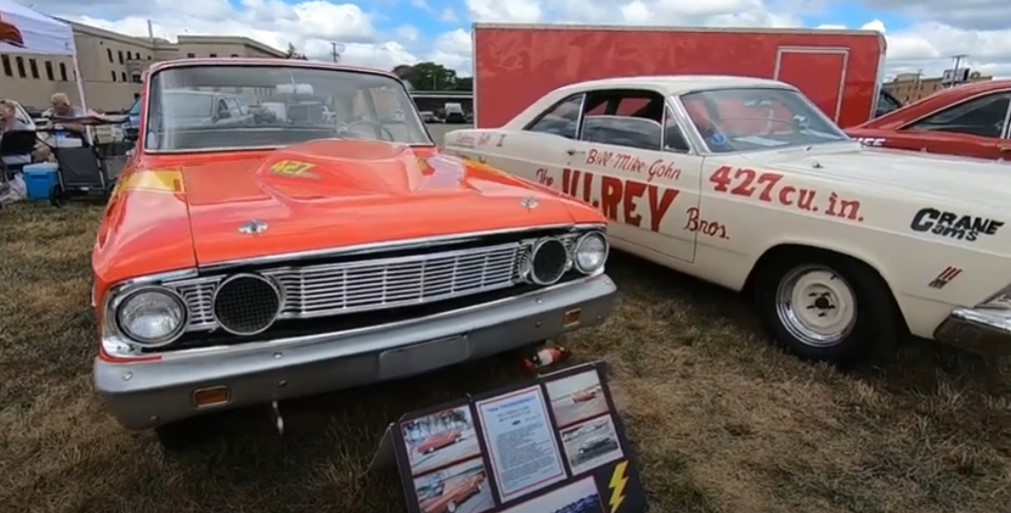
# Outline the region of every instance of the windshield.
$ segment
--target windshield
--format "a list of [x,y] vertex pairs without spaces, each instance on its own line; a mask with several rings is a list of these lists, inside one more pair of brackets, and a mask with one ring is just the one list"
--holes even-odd
[[216,96],[214,92],[175,90],[164,91],[161,97],[164,116],[169,119],[177,119],[196,118],[200,120],[212,117],[214,113],[212,107]]
[[414,104],[401,82],[388,76],[359,71],[277,66],[208,65],[168,69],[154,74],[151,79],[145,146],[146,150],[193,151],[214,151],[285,146],[323,138],[350,138],[379,140],[399,143],[430,145],[431,141],[417,115]]
[[718,153],[770,149],[850,140],[843,132],[801,94],[792,90],[773,88],[740,88],[736,89],[719,89],[686,94],[681,99],[691,119],[711,152]]
[[140,99],[136,99],[127,113],[131,116],[139,116],[141,112],[141,103]]

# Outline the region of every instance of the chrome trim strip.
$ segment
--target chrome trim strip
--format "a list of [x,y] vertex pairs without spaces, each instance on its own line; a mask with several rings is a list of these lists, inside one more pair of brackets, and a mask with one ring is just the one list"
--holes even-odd
[[606,224],[554,224],[530,227],[502,229],[434,237],[427,237],[388,242],[367,243],[353,246],[296,252],[222,262],[198,267],[201,273],[209,273],[223,271],[236,266],[273,264],[316,258],[362,255],[384,251],[393,251],[411,249],[420,249],[448,243],[464,243],[473,241],[486,236],[526,233],[543,230],[567,228],[571,231],[587,229],[595,229],[606,231]]
[[[438,319],[492,308],[521,301],[565,287],[573,287],[582,285],[603,275],[604,267],[592,275],[553,285],[510,297],[417,318],[347,330],[284,338],[269,341],[196,348],[160,354],[160,360],[151,360],[106,362],[118,365],[141,365],[180,360],[197,357],[205,357],[225,354],[235,355],[266,350],[277,350],[293,345],[307,345],[326,341],[336,336],[348,337],[423,323]],[[151,358],[151,354],[112,354],[111,356],[124,359],[135,358]]]

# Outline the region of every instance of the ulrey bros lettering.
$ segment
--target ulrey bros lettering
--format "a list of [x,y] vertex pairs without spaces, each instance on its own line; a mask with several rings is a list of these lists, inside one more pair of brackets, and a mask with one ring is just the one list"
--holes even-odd
[[913,217],[910,226],[913,231],[920,232],[925,232],[944,237],[967,241],[976,241],[981,235],[995,235],[1005,222],[976,216],[959,214],[928,207],[920,210]]

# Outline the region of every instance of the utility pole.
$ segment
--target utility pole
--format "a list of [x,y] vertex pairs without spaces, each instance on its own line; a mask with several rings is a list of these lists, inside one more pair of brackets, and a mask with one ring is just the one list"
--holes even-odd
[[332,61],[337,64],[340,60],[341,54],[345,49],[345,45],[335,42],[331,42],[332,50]]
[[959,67],[963,59],[969,56],[966,54],[957,54],[952,57],[954,62],[952,76],[952,80],[948,87],[952,87],[959,84],[957,72],[958,74]]

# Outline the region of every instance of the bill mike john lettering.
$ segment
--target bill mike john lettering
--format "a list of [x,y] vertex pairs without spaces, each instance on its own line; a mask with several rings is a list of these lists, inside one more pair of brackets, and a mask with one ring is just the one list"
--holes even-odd
[[561,188],[564,193],[583,200],[599,208],[609,219],[638,227],[643,227],[658,233],[664,219],[680,191],[676,189],[667,188],[632,180],[626,180],[604,175],[594,175],[593,173],[566,168],[563,169]]
[[655,159],[650,161],[644,160],[635,155],[624,153],[592,149],[588,152],[585,164],[589,166],[599,167],[640,174],[647,178],[648,183],[658,179],[674,181],[680,179],[681,169],[671,162],[661,159]]
[[961,214],[929,207],[919,210],[913,217],[910,226],[913,231],[928,233],[959,240],[975,241],[982,235],[995,235],[1005,222],[983,217]]

